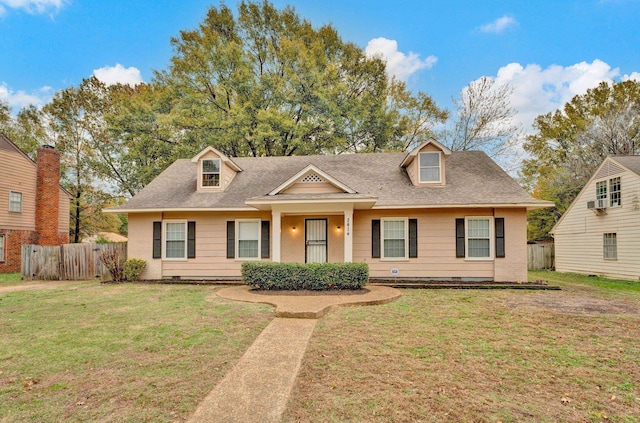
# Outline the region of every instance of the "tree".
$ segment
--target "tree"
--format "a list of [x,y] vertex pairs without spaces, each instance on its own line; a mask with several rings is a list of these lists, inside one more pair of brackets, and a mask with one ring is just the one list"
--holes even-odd
[[484,77],[472,82],[460,92],[460,99],[453,100],[455,109],[455,117],[448,127],[440,135],[442,141],[453,151],[482,150],[494,159],[507,151],[512,145],[520,131],[519,126],[511,121],[517,112],[510,104],[509,98],[514,90],[507,84],[497,84],[494,78]]
[[[432,126],[424,123],[430,118],[434,123],[446,115],[424,93],[412,98],[403,85],[387,78],[382,58],[368,58],[361,48],[341,40],[336,31],[329,25],[314,29],[309,22],[300,18],[290,6],[278,11],[270,2],[255,3],[242,1],[239,5],[237,19],[227,6],[211,7],[197,30],[183,31],[171,41],[175,51],[169,69],[155,73],[155,87],[165,87],[172,97],[171,122],[179,129],[174,140],[185,155],[192,154],[211,144],[230,156],[295,155],[324,153],[374,151],[402,148],[408,132],[413,129],[416,137],[424,137]],[[418,128],[409,127],[407,116],[420,115],[424,120]]]
[[536,133],[527,138],[524,147],[531,157],[523,162],[522,177],[537,198],[556,202],[556,210],[540,210],[530,215],[530,239],[549,238],[549,231],[557,219],[571,203],[607,155],[640,153],[640,82],[629,80],[611,84],[603,82],[583,95],[576,96],[557,111],[536,117],[535,123]]

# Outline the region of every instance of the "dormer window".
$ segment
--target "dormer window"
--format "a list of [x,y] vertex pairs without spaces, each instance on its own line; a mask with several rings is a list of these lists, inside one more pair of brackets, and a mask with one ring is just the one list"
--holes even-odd
[[440,174],[441,176],[440,167],[440,158],[441,156],[439,152],[423,152],[419,154],[419,173],[420,183],[438,183],[441,181]]
[[206,159],[202,161],[202,187],[220,187],[220,172],[221,166],[220,159]]

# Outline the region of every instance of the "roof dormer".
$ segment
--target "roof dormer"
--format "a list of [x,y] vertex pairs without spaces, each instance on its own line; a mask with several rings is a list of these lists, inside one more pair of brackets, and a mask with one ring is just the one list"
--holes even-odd
[[444,186],[446,182],[445,162],[447,157],[452,153],[450,149],[436,141],[435,139],[431,138],[422,144],[409,152],[401,164],[401,167],[405,168],[414,186]]
[[243,170],[228,157],[213,147],[209,146],[190,160],[197,165],[197,190],[206,192],[211,191],[222,191],[227,188],[237,173]]

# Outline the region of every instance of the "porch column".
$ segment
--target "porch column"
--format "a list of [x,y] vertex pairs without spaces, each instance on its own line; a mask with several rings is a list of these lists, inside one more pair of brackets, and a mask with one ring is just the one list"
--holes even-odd
[[344,211],[344,262],[352,262],[353,250],[353,209],[351,208]]
[[272,233],[273,237],[272,246],[272,262],[280,262],[281,258],[281,212],[272,210]]

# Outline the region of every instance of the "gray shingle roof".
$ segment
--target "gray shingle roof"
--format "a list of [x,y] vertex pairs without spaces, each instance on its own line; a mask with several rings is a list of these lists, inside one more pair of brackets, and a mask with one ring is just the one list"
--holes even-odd
[[[405,170],[400,166],[407,153],[383,153],[274,157],[254,157],[233,158],[234,162],[244,170],[235,176],[229,187],[223,192],[196,192],[197,164],[187,159],[177,160],[128,202],[124,205],[110,210],[177,209],[253,209],[245,204],[246,200],[275,199],[282,195],[297,199],[321,198],[325,199],[349,197],[361,199],[369,197],[377,198],[375,208],[413,206],[461,206],[526,204],[535,207],[545,207],[551,203],[533,198],[483,152],[455,152],[446,159],[446,186],[420,187],[413,186]],[[286,181],[310,163],[355,190],[358,194],[280,194],[276,196],[266,196],[269,192]]]
[[640,156],[611,156],[611,160],[612,159],[638,175],[640,175]]

